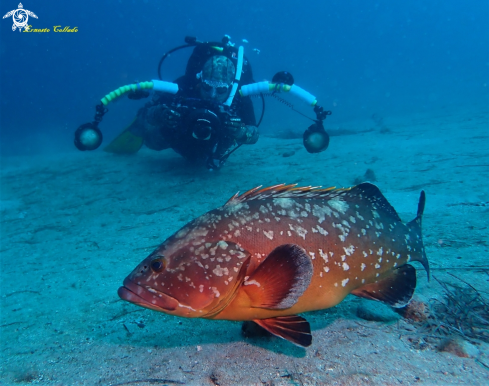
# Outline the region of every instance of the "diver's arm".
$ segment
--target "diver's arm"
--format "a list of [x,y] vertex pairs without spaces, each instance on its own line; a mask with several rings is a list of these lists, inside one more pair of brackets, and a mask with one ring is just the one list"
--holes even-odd
[[152,125],[157,126],[162,126],[166,128],[174,129],[179,125],[181,116],[178,112],[170,108],[163,104],[157,105],[148,109],[146,115],[147,122]]

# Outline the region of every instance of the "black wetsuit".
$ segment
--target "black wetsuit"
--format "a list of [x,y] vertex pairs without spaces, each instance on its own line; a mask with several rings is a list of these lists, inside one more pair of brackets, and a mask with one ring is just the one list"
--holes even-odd
[[[143,132],[146,146],[154,150],[160,150],[171,148],[188,160],[206,162],[210,158],[225,160],[227,151],[240,144],[248,144],[255,143],[258,138],[258,134],[252,100],[248,97],[241,97],[237,92],[232,104],[229,108],[211,101],[201,100],[198,88],[193,84],[189,84],[184,76],[175,81],[179,86],[179,92],[174,95],[156,92],[152,101],[147,103],[138,113],[139,126],[144,126]],[[193,125],[192,116],[203,109],[207,109],[213,112],[218,116],[221,123],[212,128],[212,134],[209,139],[204,140],[195,138],[193,134]],[[246,126],[246,130],[252,132],[247,134],[246,139],[236,139],[231,133],[227,131],[225,122],[232,118],[239,118]],[[154,120],[155,113],[163,108],[168,108],[179,113],[178,125],[169,128],[163,121]]]

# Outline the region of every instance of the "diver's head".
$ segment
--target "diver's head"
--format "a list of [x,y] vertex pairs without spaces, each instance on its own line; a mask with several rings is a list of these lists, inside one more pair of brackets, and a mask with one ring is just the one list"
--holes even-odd
[[208,59],[205,64],[200,75],[201,84],[200,85],[200,97],[207,100],[213,100],[220,103],[224,103],[228,97],[231,90],[231,87],[235,77],[236,71],[235,67],[231,60],[225,56],[221,55],[215,55]]

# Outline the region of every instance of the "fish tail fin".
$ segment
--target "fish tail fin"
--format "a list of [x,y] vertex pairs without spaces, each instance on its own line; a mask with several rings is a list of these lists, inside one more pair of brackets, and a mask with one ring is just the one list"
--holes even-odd
[[[407,225],[409,229],[410,236],[412,237],[418,245],[420,246],[416,245],[416,253],[411,255],[411,261],[417,261],[421,263],[427,272],[428,282],[430,278],[430,274],[429,263],[425,251],[422,238],[422,216],[424,211],[426,200],[426,195],[424,191],[421,191],[418,206],[417,214],[416,218],[409,222]],[[420,251],[417,250],[420,248]]]

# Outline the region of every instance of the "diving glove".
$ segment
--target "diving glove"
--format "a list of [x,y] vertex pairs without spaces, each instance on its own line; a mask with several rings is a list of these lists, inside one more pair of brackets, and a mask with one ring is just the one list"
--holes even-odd
[[253,126],[248,126],[243,123],[239,117],[233,117],[228,120],[225,124],[226,132],[232,137],[240,144],[253,144],[257,142],[259,136],[258,129]]

